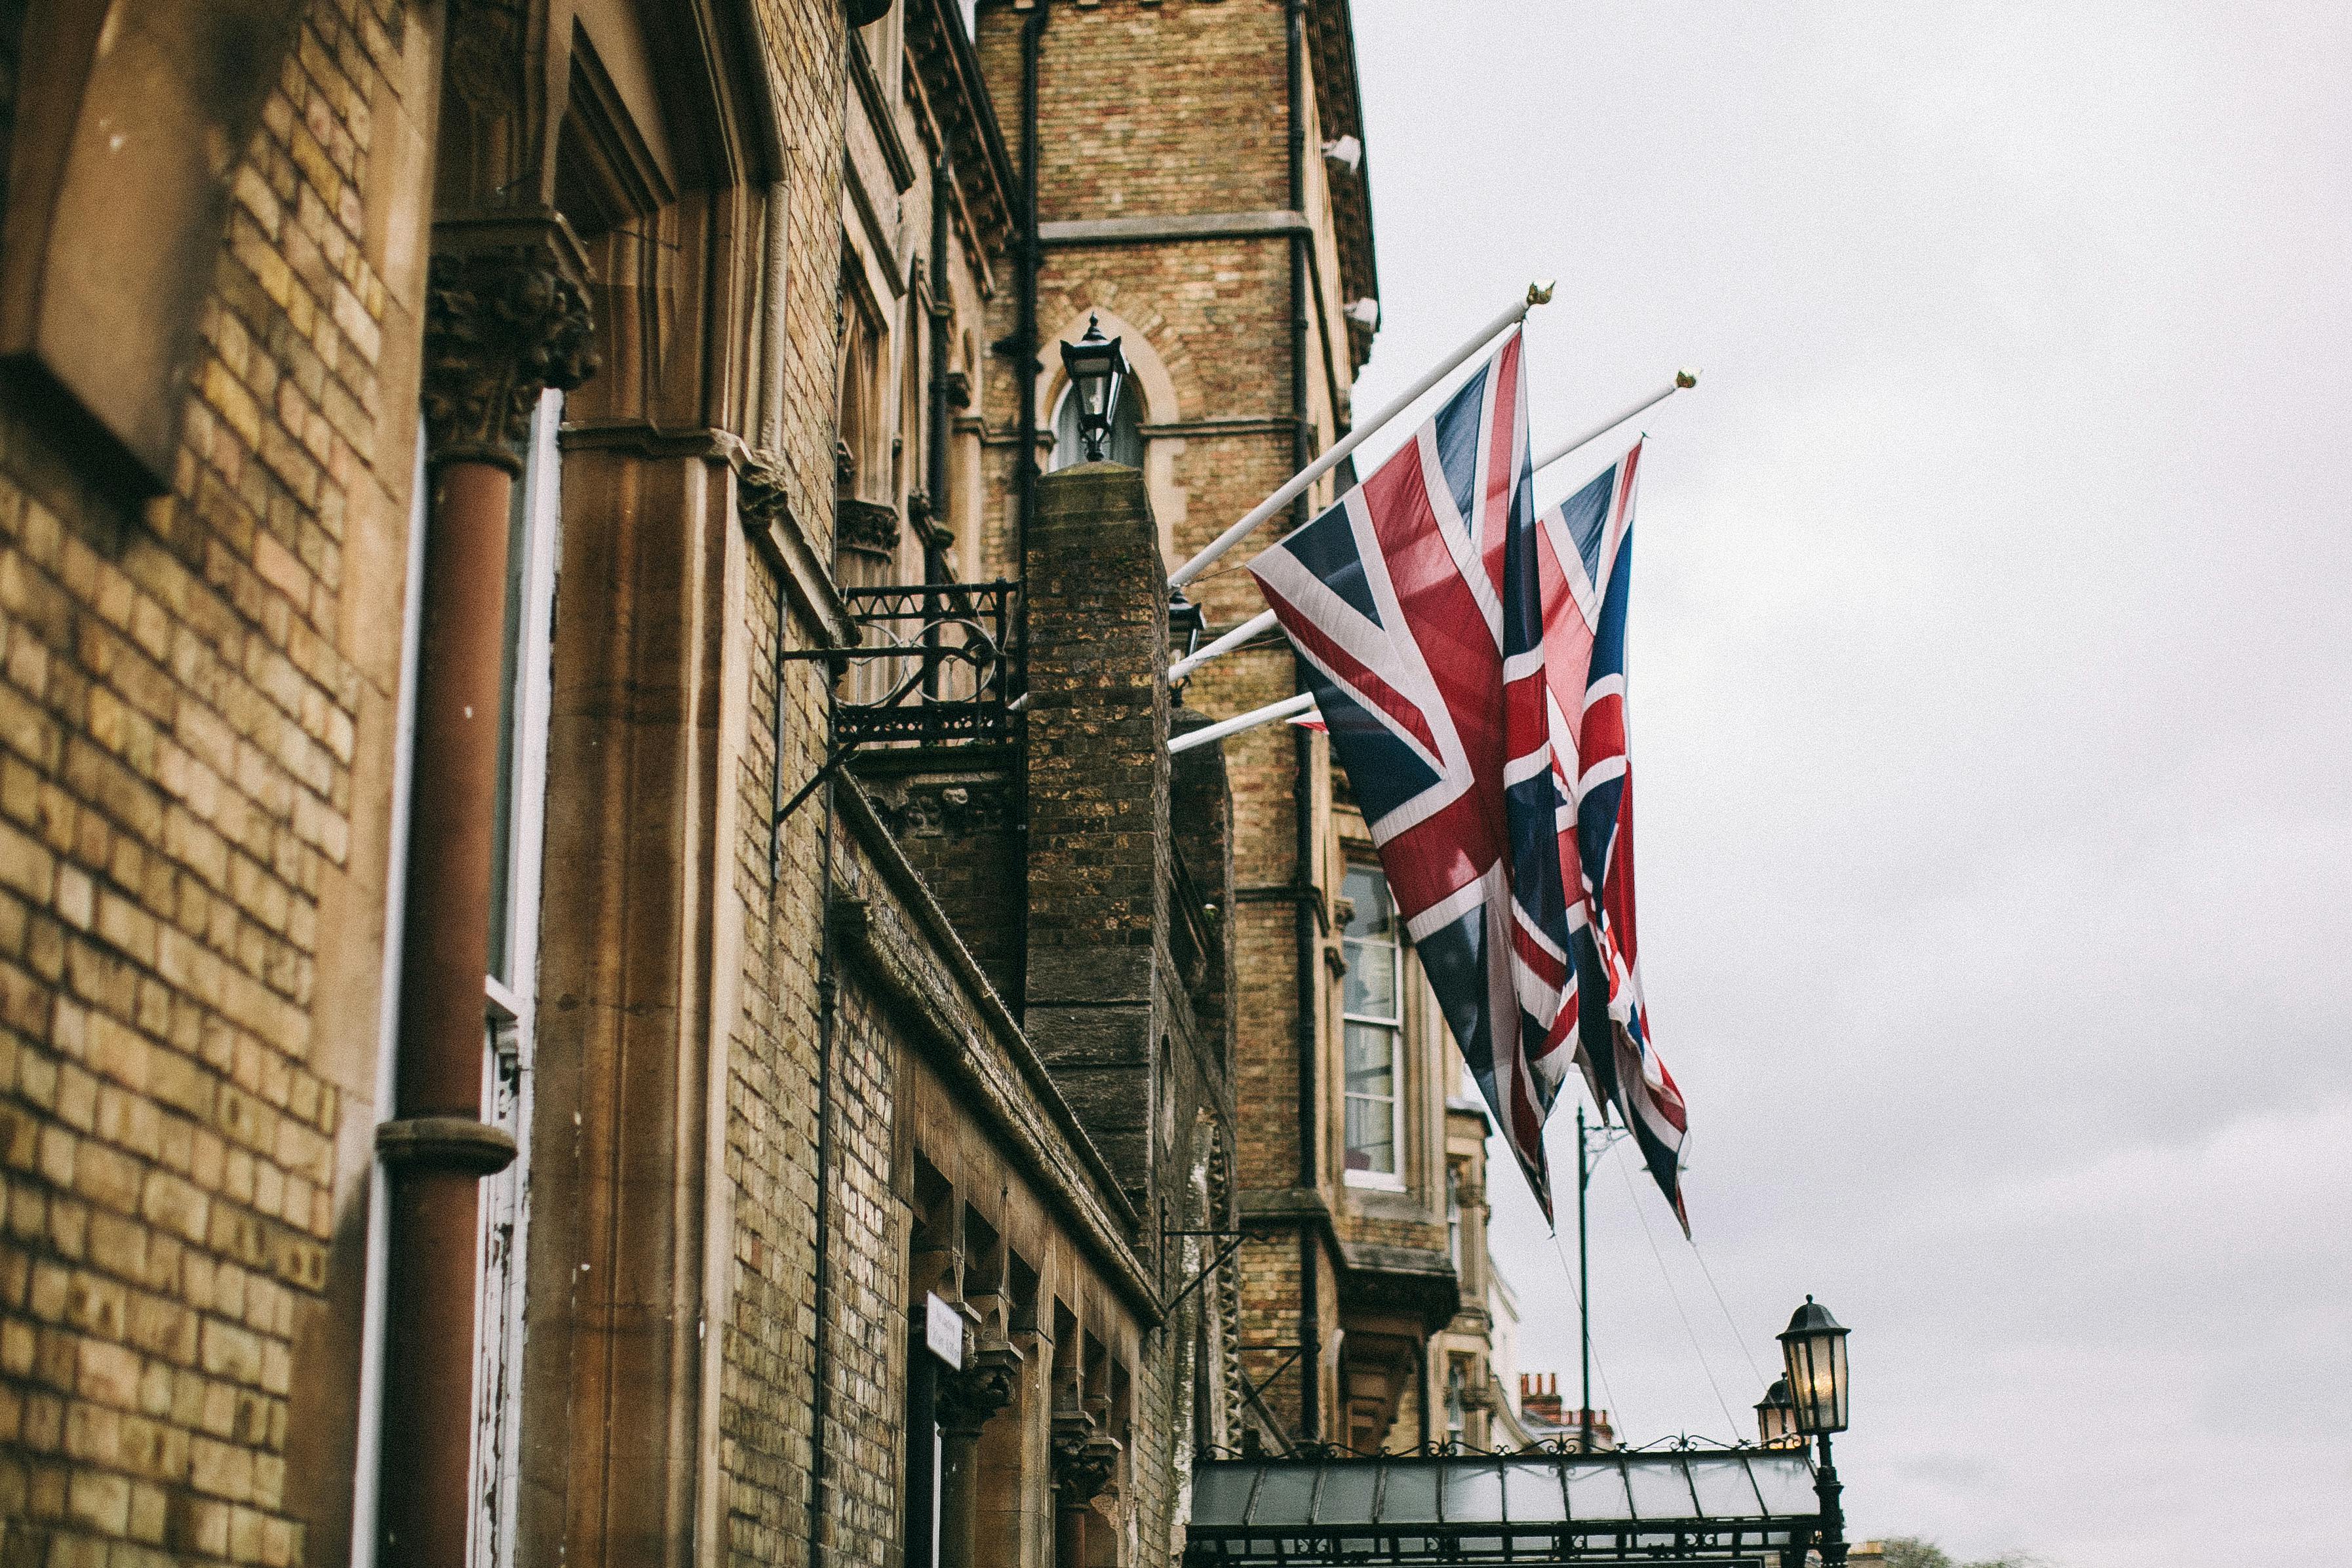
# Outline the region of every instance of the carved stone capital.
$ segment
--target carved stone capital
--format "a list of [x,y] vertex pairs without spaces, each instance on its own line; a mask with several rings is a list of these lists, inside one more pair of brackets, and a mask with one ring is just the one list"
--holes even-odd
[[561,216],[443,225],[437,228],[426,297],[423,405],[433,461],[484,461],[519,472],[532,413],[545,389],[569,390],[584,383],[597,369],[584,258]]
[[1022,1361],[1018,1352],[1009,1347],[976,1352],[961,1371],[941,1371],[935,1394],[935,1414],[941,1427],[951,1436],[977,1436],[989,1419],[1011,1403]]
[[1115,1440],[1100,1434],[1093,1418],[1066,1415],[1055,1418],[1051,1444],[1051,1475],[1058,1503],[1066,1510],[1085,1509],[1109,1486],[1122,1447]]

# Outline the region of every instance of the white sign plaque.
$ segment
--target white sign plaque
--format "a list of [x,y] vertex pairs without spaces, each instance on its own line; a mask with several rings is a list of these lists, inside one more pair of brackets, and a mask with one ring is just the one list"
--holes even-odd
[[961,1370],[963,1363],[964,1320],[956,1308],[935,1293],[927,1293],[926,1342],[930,1352],[951,1368]]

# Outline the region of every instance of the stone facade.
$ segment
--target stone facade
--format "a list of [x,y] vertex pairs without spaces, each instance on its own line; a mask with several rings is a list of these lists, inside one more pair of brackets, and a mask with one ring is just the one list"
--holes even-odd
[[[1350,829],[1319,741],[1276,730],[1169,760],[1169,734],[1295,688],[1287,656],[1252,652],[1170,693],[1165,568],[1340,431],[1369,335],[1340,307],[1374,291],[1361,180],[1312,153],[1356,124],[1344,5],[1244,0],[1056,5],[1041,58],[1037,338],[1021,344],[1020,38],[1028,6],[873,0],[121,0],[107,11],[29,0],[0,9],[0,1563],[1023,1564],[1163,1563],[1179,1549],[1195,1452],[1342,1434],[1341,1329],[1435,1310],[1444,1185],[1361,1204],[1339,1173],[1335,903]],[[1129,342],[1142,459],[1020,480],[1024,406],[1049,457],[1061,339],[1096,312]],[[961,1370],[929,1349],[932,1297],[960,1327]],[[1231,576],[1200,595],[1217,625],[1254,609]],[[841,759],[849,725],[912,724]]]

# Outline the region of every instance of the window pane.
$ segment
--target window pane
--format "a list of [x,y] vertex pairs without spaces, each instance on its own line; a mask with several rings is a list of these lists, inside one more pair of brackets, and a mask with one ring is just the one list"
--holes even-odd
[[1346,1089],[1352,1095],[1394,1098],[1394,1032],[1380,1026],[1351,1023],[1346,1025]]
[[1343,952],[1349,969],[1344,983],[1343,1009],[1347,1014],[1387,1019],[1398,1018],[1399,952],[1394,910],[1384,876],[1375,868],[1358,864],[1348,868],[1342,887],[1353,909],[1347,924]]
[[1343,895],[1353,904],[1353,912],[1345,929],[1349,937],[1394,940],[1393,924],[1394,910],[1384,874],[1375,867],[1359,864],[1349,867],[1343,883]]
[[1394,1110],[1392,1101],[1349,1095],[1346,1101],[1347,1170],[1392,1174],[1396,1172],[1394,1143]]
[[1344,944],[1344,955],[1348,967],[1344,989],[1344,1010],[1347,1014],[1389,1019],[1397,1017],[1395,950],[1384,944],[1349,941]]

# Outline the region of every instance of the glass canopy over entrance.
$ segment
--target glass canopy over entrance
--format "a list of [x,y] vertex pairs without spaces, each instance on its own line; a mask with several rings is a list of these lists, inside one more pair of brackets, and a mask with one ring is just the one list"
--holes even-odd
[[1186,1568],[1322,1568],[1326,1565],[1644,1563],[1790,1568],[1801,1563],[1820,1521],[1811,1466],[1802,1451],[1687,1448],[1657,1452],[1306,1458],[1202,1461],[1196,1465]]

